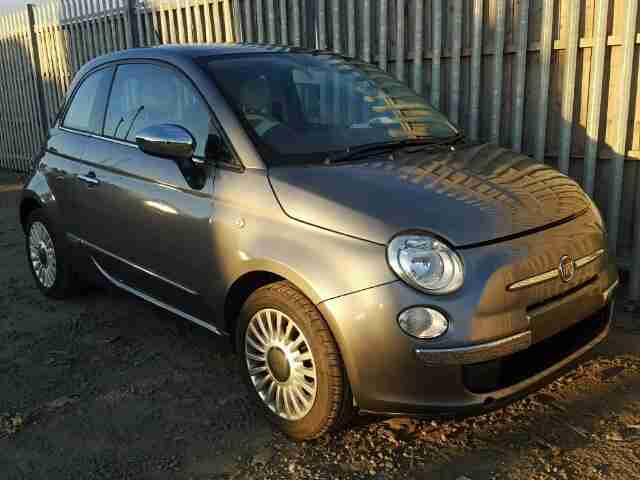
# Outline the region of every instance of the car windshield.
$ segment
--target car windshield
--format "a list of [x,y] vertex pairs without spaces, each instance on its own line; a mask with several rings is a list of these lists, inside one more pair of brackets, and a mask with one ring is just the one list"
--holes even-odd
[[208,60],[204,63],[219,88],[238,115],[269,165],[298,164],[322,161],[329,155],[376,143],[412,140],[431,140],[438,142],[457,135],[458,131],[445,117],[431,106],[420,96],[389,74],[367,63],[330,54],[320,53],[274,53],[269,54],[246,55]]

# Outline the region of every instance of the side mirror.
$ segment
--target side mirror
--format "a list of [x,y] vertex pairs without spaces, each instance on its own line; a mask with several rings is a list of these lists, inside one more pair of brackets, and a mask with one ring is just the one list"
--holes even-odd
[[163,124],[145,128],[136,134],[136,143],[142,151],[151,155],[175,159],[186,160],[192,159],[196,147],[196,143],[192,135],[185,129],[179,126],[170,124]]

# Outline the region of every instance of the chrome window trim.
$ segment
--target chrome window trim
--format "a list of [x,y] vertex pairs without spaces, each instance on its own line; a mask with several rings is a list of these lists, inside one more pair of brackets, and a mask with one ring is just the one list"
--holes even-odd
[[115,286],[157,306],[166,310],[203,327],[211,331],[216,334],[223,336],[227,335],[226,333],[218,329],[212,325],[170,305],[163,302],[143,292],[133,288],[116,279],[107,273],[92,256],[92,260],[96,267],[103,276]]
[[73,129],[66,127],[60,126],[59,129],[66,132],[81,135],[90,138],[107,141],[117,144],[126,146],[137,149],[138,147],[136,144],[107,137],[91,133]]
[[[66,127],[60,126],[59,129],[66,132],[70,133],[77,134],[90,138],[111,142],[119,145],[123,145],[131,148],[140,149],[136,143],[129,142],[95,134],[78,130],[73,129]],[[207,164],[207,160],[200,157],[194,156],[191,160],[195,165],[203,166]]]
[[[516,291],[541,283],[558,278],[560,274],[558,268],[546,272],[529,277],[511,284],[507,288],[508,291]],[[605,253],[605,249],[599,249],[594,252],[578,259],[574,261],[576,270],[584,267],[601,257]]]
[[68,238],[73,242],[86,246],[94,250],[117,260],[133,268],[182,290],[192,295],[199,295],[198,292],[171,280],[148,269],[138,265],[87,241],[71,234],[67,234]]

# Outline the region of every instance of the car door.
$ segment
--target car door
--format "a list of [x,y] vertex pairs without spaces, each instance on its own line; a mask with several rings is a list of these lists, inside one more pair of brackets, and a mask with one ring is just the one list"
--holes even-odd
[[73,233],[77,226],[77,219],[74,214],[72,197],[77,174],[82,168],[81,164],[91,136],[100,130],[107,98],[107,94],[113,74],[113,68],[105,67],[92,72],[80,81],[72,95],[64,116],[50,131],[45,150],[45,159],[47,180],[56,199],[59,209],[61,226],[64,231]]
[[[77,205],[78,214],[83,220],[82,238],[92,251],[94,259],[103,273],[139,293],[201,319],[213,323],[207,297],[204,293],[216,274],[213,263],[211,219],[214,169],[213,162],[207,162],[207,145],[210,138],[219,138],[215,123],[207,105],[191,82],[175,69],[152,63],[120,64],[116,70],[101,137],[96,139],[88,153],[84,176],[96,180],[80,186]],[[194,161],[181,161],[149,155],[141,150],[135,143],[136,134],[144,128],[164,124],[178,125],[189,131],[197,142]]]

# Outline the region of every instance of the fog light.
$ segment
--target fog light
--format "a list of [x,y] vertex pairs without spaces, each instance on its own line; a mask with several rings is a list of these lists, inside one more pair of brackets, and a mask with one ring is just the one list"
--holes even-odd
[[441,336],[448,330],[448,321],[444,315],[437,310],[425,307],[413,307],[404,311],[399,315],[398,320],[401,329],[407,334],[420,339],[433,339]]

